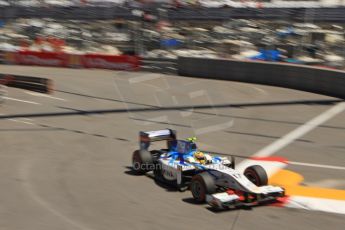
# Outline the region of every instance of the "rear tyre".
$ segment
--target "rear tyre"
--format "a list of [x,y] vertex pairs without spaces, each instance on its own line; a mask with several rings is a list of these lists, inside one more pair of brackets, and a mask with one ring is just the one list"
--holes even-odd
[[267,174],[265,170],[262,166],[258,165],[254,165],[249,167],[246,169],[245,168],[244,174],[252,183],[258,186],[264,186],[268,184],[268,178]]
[[216,187],[215,182],[213,178],[210,174],[206,172],[203,172],[194,176],[193,177],[190,185],[190,189],[193,197],[197,202],[202,203],[206,201],[206,195],[208,194],[212,194],[216,192]]
[[135,150],[132,156],[132,168],[135,173],[141,175],[153,170],[154,166],[152,156],[150,152],[146,150]]

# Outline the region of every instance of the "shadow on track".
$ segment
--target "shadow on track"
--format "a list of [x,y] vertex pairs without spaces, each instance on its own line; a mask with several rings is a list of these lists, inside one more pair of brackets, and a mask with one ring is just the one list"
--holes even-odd
[[146,176],[144,177],[149,178],[153,180],[155,184],[162,188],[166,191],[171,192],[179,192],[179,190],[175,187],[174,186],[167,183],[164,183],[159,181],[155,179],[154,175],[148,173],[141,175],[143,174],[138,174],[133,170],[131,166],[125,166],[126,170],[127,169],[124,173],[131,176],[141,177]]
[[[266,102],[245,103],[229,104],[201,105],[175,106],[166,107],[152,106],[151,104],[149,108],[145,107],[142,108],[120,109],[90,110],[77,110],[73,108],[61,107],[60,108],[72,111],[64,112],[38,113],[18,114],[8,115],[4,115],[0,116],[0,119],[19,118],[51,117],[70,116],[90,115],[99,114],[115,114],[131,112],[146,112],[169,111],[188,111],[198,109],[198,110],[211,109],[238,108],[261,107],[281,106],[296,105],[332,105],[336,103],[342,102],[343,100],[334,100],[312,100],[290,101]],[[214,114],[204,113],[199,111],[195,111],[195,113],[200,113],[208,115],[218,115]]]
[[137,177],[142,176],[142,175],[136,173],[131,166],[125,166],[126,170],[124,173],[128,175],[135,176],[139,176]]
[[[252,103],[245,103],[231,104],[231,108],[232,107],[245,107],[261,106],[288,105],[294,105],[298,104],[307,105],[332,105],[332,104],[341,102],[344,100],[338,99],[330,99],[326,100],[306,100],[296,101],[274,102]],[[126,101],[117,99],[107,98],[91,95],[66,91],[60,90],[56,90],[56,92],[58,92],[77,96],[95,99],[109,101],[118,102],[132,105],[145,106],[153,108],[160,108],[159,106],[149,105],[151,104],[139,103],[130,101]],[[225,104],[229,106],[230,104]],[[191,107],[193,106],[188,106]]]
[[[264,122],[280,123],[296,125],[300,125],[303,123],[287,121],[280,120],[276,120],[260,118],[255,118],[240,116],[232,116],[224,114],[217,113],[217,114],[213,113],[194,111],[194,113],[202,114],[211,116],[228,117],[247,120],[261,121]],[[78,93],[75,93],[67,91],[59,90],[55,90],[58,92],[83,97],[91,98],[101,100],[117,102],[124,103],[131,105],[140,105],[155,108],[156,106],[151,105],[147,104],[139,103],[128,101],[126,101],[115,99],[101,97],[90,95]],[[319,127],[321,127],[335,129],[345,129],[345,128],[323,125]],[[331,105],[331,104],[325,102],[325,103],[320,105]],[[336,104],[336,102],[341,102],[341,100],[337,101],[338,100],[334,100]],[[313,104],[308,104],[311,105]],[[150,121],[153,122],[155,121]]]

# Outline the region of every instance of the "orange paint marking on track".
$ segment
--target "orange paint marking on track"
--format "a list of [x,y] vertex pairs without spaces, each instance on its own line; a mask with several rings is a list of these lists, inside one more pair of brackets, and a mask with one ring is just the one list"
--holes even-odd
[[314,187],[305,186],[301,185],[304,179],[300,174],[287,170],[280,170],[269,179],[269,183],[273,185],[280,186],[286,189],[286,196],[301,196],[315,198],[331,199],[336,200],[340,200],[345,201],[345,190],[330,189],[326,188]]

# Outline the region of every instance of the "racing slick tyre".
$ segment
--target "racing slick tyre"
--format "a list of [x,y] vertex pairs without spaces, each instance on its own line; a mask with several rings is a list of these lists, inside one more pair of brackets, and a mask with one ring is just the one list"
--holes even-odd
[[258,165],[254,165],[245,169],[244,174],[252,183],[258,186],[264,186],[268,184],[268,178],[267,174],[265,170],[262,166]]
[[154,166],[152,156],[150,152],[146,150],[137,150],[133,153],[132,158],[132,168],[135,173],[139,175],[145,174],[145,173],[153,170]]
[[215,182],[213,178],[210,174],[206,172],[203,172],[194,176],[193,177],[190,185],[190,189],[192,193],[193,198],[198,202],[201,203],[205,202],[207,193],[208,194],[212,194],[216,192],[216,187]]

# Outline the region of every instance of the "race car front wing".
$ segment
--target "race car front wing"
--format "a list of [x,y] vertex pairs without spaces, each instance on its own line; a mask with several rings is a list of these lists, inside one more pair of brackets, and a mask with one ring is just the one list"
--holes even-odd
[[243,193],[239,193],[230,189],[225,192],[218,193],[212,194],[208,194],[206,197],[206,202],[212,207],[219,210],[234,209],[244,207],[250,207],[267,204],[277,202],[279,197],[284,197],[285,193],[284,189],[274,192],[266,194],[257,194]]

